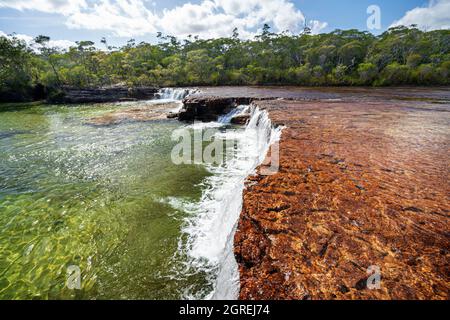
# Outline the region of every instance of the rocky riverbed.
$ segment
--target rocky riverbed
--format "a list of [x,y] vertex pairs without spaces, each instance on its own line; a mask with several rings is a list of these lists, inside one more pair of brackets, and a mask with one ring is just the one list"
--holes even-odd
[[94,117],[85,122],[86,124],[96,126],[104,126],[117,125],[124,122],[134,121],[143,122],[157,120],[164,120],[171,117],[177,113],[175,112],[171,112],[167,110],[176,110],[179,106],[179,102],[167,102],[159,103],[155,102],[145,102],[140,105],[135,105],[131,108],[124,108]]
[[[245,98],[260,108],[267,110],[273,123],[285,126],[280,143],[280,167],[277,174],[269,176],[256,175],[248,178],[243,197],[243,206],[234,241],[234,250],[240,273],[240,299],[449,299],[450,202],[448,197],[450,193],[449,179],[450,109],[448,91],[439,89],[360,89],[314,90],[303,93],[303,89],[285,90],[251,88],[239,89],[234,88],[217,89],[211,88],[189,98],[185,112],[191,111],[189,119],[195,118],[195,109],[217,104],[215,97],[228,98],[234,105]],[[379,269],[381,280],[379,288],[371,290],[366,287],[371,272]],[[199,119],[204,120],[203,115],[211,112],[200,111]]]
[[[240,299],[449,299],[449,219],[450,215],[448,174],[449,154],[449,107],[429,107],[398,103],[310,103],[270,101],[256,103],[261,107],[268,109],[273,121],[287,126],[282,136],[280,148],[280,173],[267,177],[257,176],[249,178],[238,230],[235,237],[235,255],[240,266],[241,282]],[[371,266],[378,266],[381,272],[381,286],[379,290],[370,290],[366,288],[367,269]]]

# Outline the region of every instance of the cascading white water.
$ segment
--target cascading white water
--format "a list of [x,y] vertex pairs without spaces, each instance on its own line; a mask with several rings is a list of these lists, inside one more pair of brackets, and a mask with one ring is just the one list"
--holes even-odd
[[196,92],[198,90],[193,89],[181,88],[161,88],[156,95],[156,101],[159,103],[164,103],[168,102],[170,103],[174,102],[177,106],[171,110],[168,110],[173,113],[178,113],[182,108],[183,107],[182,100],[189,95]]
[[244,130],[233,130],[218,134],[217,138],[228,140],[233,138],[237,143],[234,156],[222,166],[210,166],[209,169],[213,175],[204,183],[209,187],[203,193],[201,201],[193,212],[193,218],[188,219],[183,231],[187,234],[189,239],[185,249],[198,268],[204,268],[215,274],[211,280],[213,284],[213,291],[206,297],[210,299],[225,299],[229,300],[237,298],[239,289],[239,280],[238,267],[233,254],[233,240],[238,220],[242,207],[242,195],[246,178],[255,171],[257,167],[264,159],[272,143],[279,140],[281,133],[281,128],[274,128],[266,111],[261,110],[254,106],[241,106],[219,119],[221,124],[226,125],[234,115],[245,113],[250,115],[250,121]]
[[169,100],[180,101],[182,100],[191,93],[192,93],[192,89],[178,88],[161,88],[157,94],[157,95],[160,100]]
[[219,117],[218,120],[219,123],[224,124],[229,124],[232,118],[238,115],[243,114],[248,114],[251,107],[247,105],[240,105],[231,111],[227,114]]

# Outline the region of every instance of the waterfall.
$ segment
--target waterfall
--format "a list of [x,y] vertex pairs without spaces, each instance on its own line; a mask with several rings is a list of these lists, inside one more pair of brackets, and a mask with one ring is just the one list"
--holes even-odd
[[219,123],[224,124],[229,124],[232,118],[239,115],[244,114],[248,114],[250,110],[251,107],[247,105],[240,105],[227,114],[219,117],[218,120]]
[[190,89],[182,88],[161,88],[157,94],[158,99],[163,100],[167,100],[180,101],[184,99],[187,96],[195,91]]
[[189,238],[186,250],[194,263],[213,273],[213,290],[206,298],[213,299],[237,299],[239,290],[239,280],[238,267],[234,257],[233,249],[234,243],[234,235],[242,207],[242,196],[246,178],[253,173],[265,158],[272,143],[278,141],[281,135],[281,128],[273,128],[267,112],[254,106],[240,106],[218,120],[225,125],[232,117],[243,113],[250,114],[250,120],[245,129],[233,130],[224,133],[220,133],[220,137],[226,139],[234,139],[237,143],[232,159],[222,166],[212,166],[208,169],[214,174],[206,180],[205,185],[210,186],[204,191],[201,201],[193,213],[193,218],[187,219],[184,231]]

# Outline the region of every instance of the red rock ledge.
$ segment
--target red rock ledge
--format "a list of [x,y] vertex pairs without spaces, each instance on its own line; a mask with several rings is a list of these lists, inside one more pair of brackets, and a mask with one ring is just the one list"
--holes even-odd
[[[449,299],[450,286],[449,275],[450,224],[449,183],[449,105],[387,100],[370,102],[334,102],[256,101],[259,107],[267,109],[274,123],[285,125],[280,144],[280,172],[266,177],[257,175],[249,178],[243,197],[243,208],[235,238],[235,253],[241,277],[240,299]],[[381,289],[370,290],[366,287],[367,269],[371,264],[381,267]]]

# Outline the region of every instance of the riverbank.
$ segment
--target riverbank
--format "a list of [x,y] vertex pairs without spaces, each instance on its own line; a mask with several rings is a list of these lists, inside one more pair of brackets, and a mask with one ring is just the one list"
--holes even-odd
[[[280,143],[280,171],[272,176],[255,175],[247,179],[240,218],[234,240],[234,250],[240,273],[240,299],[448,299],[449,219],[450,214],[448,175],[448,126],[450,107],[446,93],[423,89],[381,90],[333,91],[325,90],[302,93],[302,89],[271,92],[268,88],[225,89],[220,92],[211,88],[188,100],[197,107],[215,105],[215,97],[234,99],[233,104],[245,97],[258,107],[267,110],[273,123],[285,126]],[[371,290],[367,288],[368,268],[373,271],[380,270],[381,283],[379,289]]]

